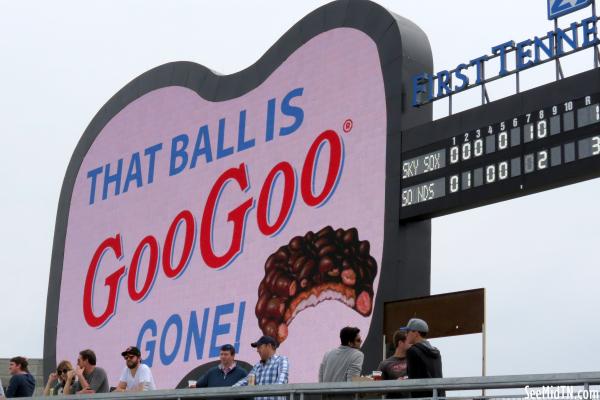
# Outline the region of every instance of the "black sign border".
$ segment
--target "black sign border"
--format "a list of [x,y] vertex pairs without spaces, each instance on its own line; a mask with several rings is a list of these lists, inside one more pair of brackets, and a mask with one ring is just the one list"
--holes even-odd
[[[44,345],[44,377],[56,367],[56,336],[65,242],[72,191],[81,165],[94,140],[109,121],[129,104],[148,92],[168,86],[182,86],[193,90],[208,101],[222,101],[239,97],[259,86],[294,52],[309,40],[322,33],[337,28],[345,27],[357,29],[368,35],[377,46],[384,80],[387,114],[386,179],[384,240],[380,281],[369,334],[363,346],[366,355],[364,366],[365,372],[374,369],[381,359],[383,312],[383,302],[430,294],[430,252],[431,228],[429,220],[399,225],[401,161],[400,157],[401,131],[432,120],[432,105],[415,108],[410,105],[412,78],[417,72],[432,72],[432,56],[426,34],[412,22],[389,12],[379,5],[366,0],[339,0],[320,7],[303,18],[285,33],[256,63],[244,70],[227,76],[217,75],[204,66],[191,62],[175,62],[164,64],[146,72],[134,79],[113,96],[96,114],[82,135],[70,160],[61,189],[55,227],[47,299]],[[340,321],[341,328],[345,321]]]

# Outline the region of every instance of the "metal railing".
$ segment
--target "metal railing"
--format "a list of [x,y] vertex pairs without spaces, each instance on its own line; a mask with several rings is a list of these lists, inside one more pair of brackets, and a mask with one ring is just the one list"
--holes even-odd
[[[139,400],[146,399],[195,399],[242,398],[284,396],[291,400],[302,400],[319,398],[325,394],[329,400],[338,396],[346,398],[369,399],[381,398],[392,391],[396,394],[423,391],[432,391],[434,400],[442,390],[446,392],[445,399],[519,399],[527,397],[525,387],[533,388],[566,386],[589,390],[592,385],[600,385],[600,372],[582,372],[575,373],[495,376],[409,380],[399,381],[366,381],[342,383],[312,383],[226,388],[161,390],[139,393],[111,393],[52,397],[56,399],[62,398],[125,399]],[[451,395],[457,391],[479,391],[480,394],[468,395]],[[574,398],[578,398],[576,389]],[[588,400],[584,396],[579,399]]]

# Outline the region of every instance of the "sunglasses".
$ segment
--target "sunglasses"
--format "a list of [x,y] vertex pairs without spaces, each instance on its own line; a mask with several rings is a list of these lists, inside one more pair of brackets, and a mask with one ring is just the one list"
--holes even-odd
[[60,374],[65,374],[70,370],[66,369],[62,369],[64,370],[57,370],[57,374],[62,375]]

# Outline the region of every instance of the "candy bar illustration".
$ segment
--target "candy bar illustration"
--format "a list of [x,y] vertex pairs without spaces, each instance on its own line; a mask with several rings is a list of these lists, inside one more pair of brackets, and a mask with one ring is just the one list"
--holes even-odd
[[331,226],[326,226],[315,234],[311,230],[303,236],[297,236],[291,239],[289,244],[281,247],[267,258],[264,268],[265,276],[261,282],[258,291],[258,299],[255,310],[259,325],[264,334],[277,338],[280,343],[287,339],[289,326],[298,313],[309,307],[315,307],[320,303],[327,300],[338,300],[365,317],[371,314],[373,302],[373,282],[377,273],[377,262],[370,254],[370,245],[368,241],[361,241],[356,228],[334,230]]

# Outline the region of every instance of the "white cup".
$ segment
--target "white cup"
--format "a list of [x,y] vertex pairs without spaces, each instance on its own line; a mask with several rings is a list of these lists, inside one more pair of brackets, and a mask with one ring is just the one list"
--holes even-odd
[[196,386],[197,381],[195,380],[188,380],[188,388],[195,388]]

